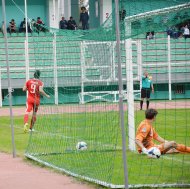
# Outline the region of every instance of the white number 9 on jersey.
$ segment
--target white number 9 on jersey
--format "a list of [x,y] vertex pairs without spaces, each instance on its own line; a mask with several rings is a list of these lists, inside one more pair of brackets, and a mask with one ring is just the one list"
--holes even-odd
[[31,89],[30,93],[35,93],[36,91],[36,85],[35,84],[31,84]]

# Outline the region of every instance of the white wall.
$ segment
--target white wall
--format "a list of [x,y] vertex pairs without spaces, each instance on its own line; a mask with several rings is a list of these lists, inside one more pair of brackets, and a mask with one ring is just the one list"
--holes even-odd
[[104,23],[110,15],[112,12],[112,0],[100,0],[100,24]]
[[[49,0],[49,26],[55,28],[59,28],[59,21],[60,21],[62,16],[64,16],[67,21],[71,15],[71,0]],[[112,0],[100,0],[100,24],[104,23],[110,15],[112,12]]]
[[66,20],[68,20],[71,14],[71,0],[49,0],[49,26],[55,28],[59,28],[59,21],[60,21],[62,16],[64,16]]
[[71,0],[65,0],[64,3],[65,11],[64,12],[64,16],[66,20],[70,20],[69,19],[71,15]]
[[56,6],[57,8],[56,4],[57,6],[58,0],[49,0],[49,23],[50,27],[57,28],[58,28],[58,20],[60,20],[56,17],[59,15],[55,14],[58,12]]

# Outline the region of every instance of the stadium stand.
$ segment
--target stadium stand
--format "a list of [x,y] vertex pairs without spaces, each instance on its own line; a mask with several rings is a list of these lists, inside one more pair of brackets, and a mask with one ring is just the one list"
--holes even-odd
[[[81,56],[80,41],[65,41],[63,37],[58,35],[56,39],[56,57],[58,69],[58,78],[64,78],[64,85],[69,86],[74,83],[75,86],[81,86]],[[156,82],[165,85],[168,81],[168,75],[167,44],[167,37],[166,33],[159,33],[161,34],[156,34],[155,39],[147,40],[142,34],[141,39],[143,48],[142,55],[142,70],[148,70],[153,77],[154,82],[154,77],[161,78]],[[53,53],[53,38],[52,34],[43,32],[43,34],[36,33],[29,36],[29,54],[30,70],[31,72],[37,68],[43,70],[45,66],[47,71],[42,71],[42,78],[49,78],[49,83],[52,83],[53,75],[53,68],[54,62]],[[17,33],[16,36],[10,35],[8,36],[9,60],[11,81],[15,89],[21,89],[23,84],[25,81],[25,45],[24,47],[25,36]],[[171,39],[171,66],[172,64],[171,72],[174,73],[172,80],[175,83],[182,83],[187,82],[190,77],[190,58],[188,55],[188,50],[190,46],[190,39],[179,38],[177,39]],[[88,80],[93,79],[104,79],[106,73],[104,68],[99,65],[98,61],[91,56],[97,52],[88,43],[88,48],[85,47],[85,76]],[[0,35],[0,62],[2,89],[7,90],[7,79],[6,60],[4,38]],[[134,77],[137,77],[138,73],[137,69],[137,49],[136,45],[132,45],[133,51]],[[122,71],[124,80],[126,78],[125,61],[126,61],[125,52],[125,46],[121,45],[122,49],[121,53],[122,55],[121,59],[123,66]],[[105,66],[109,66],[109,60],[105,60]],[[24,99],[19,101],[19,103],[24,104]],[[61,81],[58,80],[59,86],[61,86]],[[115,63],[117,61],[116,54],[115,55]],[[115,66],[116,74],[117,76],[117,69]],[[72,79],[72,82],[68,82]],[[107,47],[109,51],[109,46]],[[21,91],[21,96],[23,95]]]

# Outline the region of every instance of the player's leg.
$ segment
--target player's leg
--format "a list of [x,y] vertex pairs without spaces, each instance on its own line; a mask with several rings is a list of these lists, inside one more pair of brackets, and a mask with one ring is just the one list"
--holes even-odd
[[171,153],[178,153],[178,151],[176,149],[177,145],[175,141],[169,141],[164,143],[160,145],[162,145],[162,152],[163,154],[168,153],[166,154]]
[[24,132],[26,133],[28,130],[28,121],[29,113],[27,113],[29,112],[25,113],[24,120]]
[[145,96],[146,98],[146,91],[143,89],[141,89],[141,98],[140,105],[140,109],[141,111],[143,107],[143,103]]
[[143,104],[144,98],[141,98],[140,105],[140,110],[142,110],[143,106]]
[[171,149],[166,152],[168,154],[179,153],[179,151],[174,148]]
[[171,145],[169,142],[166,146],[165,143],[161,143],[163,144],[155,145],[155,147],[156,147],[160,150],[161,154],[165,154],[168,153],[166,154],[173,153],[178,153],[180,152],[175,149],[176,148],[171,147]]
[[146,101],[146,107],[148,110],[149,106],[149,98],[147,98]]
[[146,90],[146,100],[147,110],[149,108],[149,104],[150,96],[150,90]]
[[186,146],[183,144],[177,144],[176,150],[180,151],[178,152],[186,153],[190,153],[190,147]]
[[30,130],[33,130],[33,127],[36,121],[36,112],[33,112],[31,121],[30,126]]
[[29,131],[35,130],[33,128],[36,121],[36,112],[33,112],[31,121],[30,126],[30,130]]
[[33,127],[36,121],[36,117],[38,109],[38,105],[34,104],[32,117],[30,125],[30,131],[34,130],[33,129]]
[[160,146],[159,148],[163,154],[165,153],[169,154],[170,153],[181,153],[179,152],[186,153],[190,153],[190,147],[186,146],[183,144],[178,144],[174,141],[168,141],[170,142],[166,142],[158,146]]
[[24,117],[24,132],[27,132],[28,130],[28,125],[29,113],[31,112],[32,108],[32,102],[31,104],[28,100],[26,103],[26,109]]

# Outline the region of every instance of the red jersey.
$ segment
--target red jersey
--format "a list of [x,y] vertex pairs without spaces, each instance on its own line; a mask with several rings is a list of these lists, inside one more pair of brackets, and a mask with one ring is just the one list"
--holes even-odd
[[28,91],[28,101],[36,102],[38,105],[40,102],[40,96],[39,87],[42,86],[43,88],[43,82],[41,80],[37,79],[33,78],[35,79],[31,79],[26,82],[26,87]]
[[42,20],[37,20],[37,24],[43,24]]

